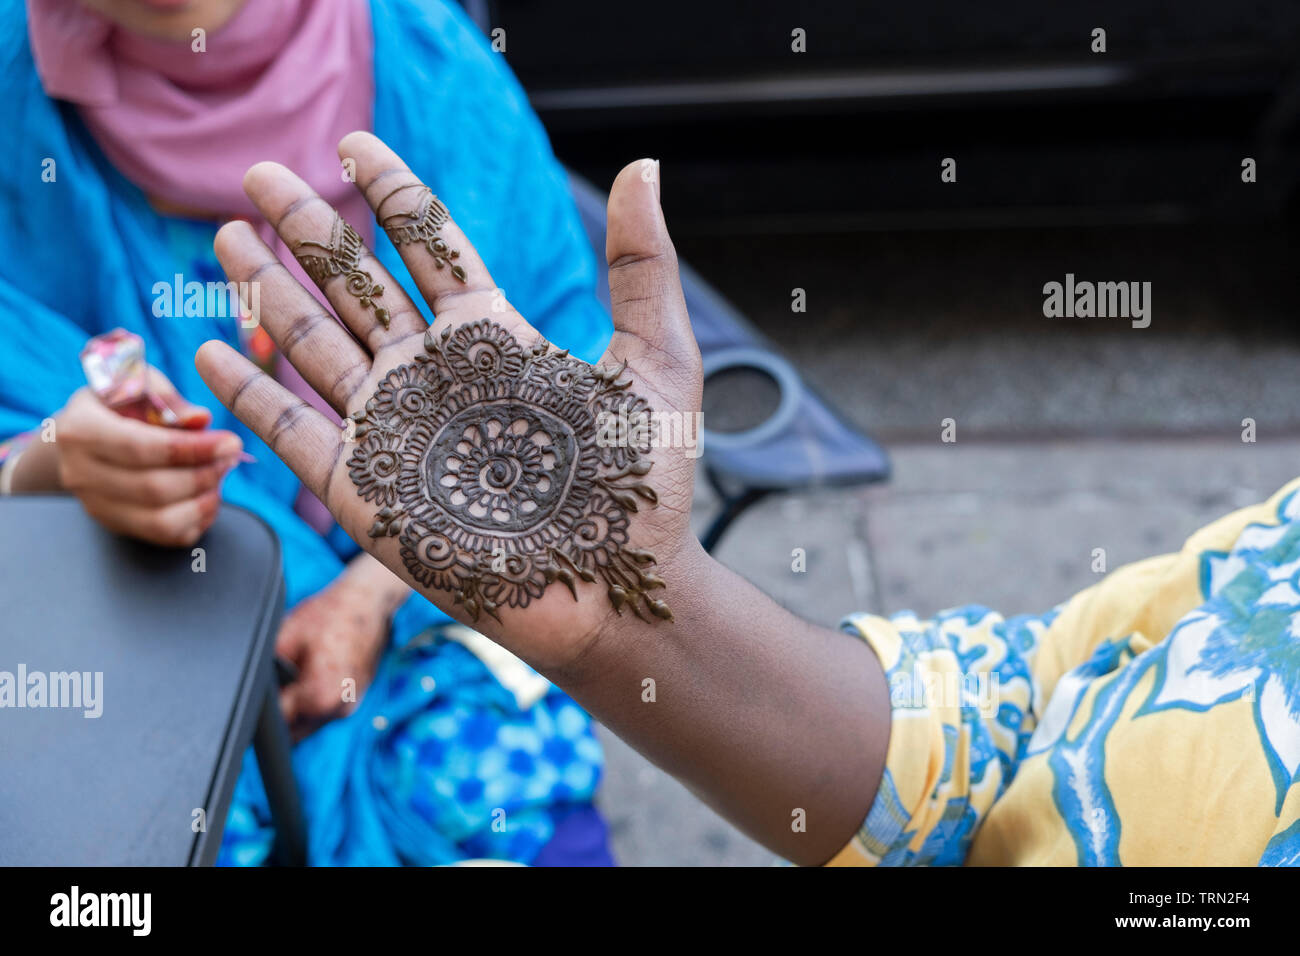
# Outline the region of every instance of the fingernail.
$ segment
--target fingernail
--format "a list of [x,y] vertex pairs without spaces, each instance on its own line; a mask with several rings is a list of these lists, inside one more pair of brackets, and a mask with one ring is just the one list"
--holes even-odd
[[219,440],[214,449],[214,457],[221,458],[238,456],[242,449],[242,442],[236,435],[228,434]]
[[180,416],[182,423],[188,427],[197,428],[204,427],[211,422],[212,416],[209,410],[198,406],[192,406],[186,410]]

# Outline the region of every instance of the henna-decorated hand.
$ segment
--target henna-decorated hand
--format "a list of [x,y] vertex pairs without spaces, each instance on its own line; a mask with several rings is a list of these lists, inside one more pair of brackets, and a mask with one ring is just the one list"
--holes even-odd
[[357,183],[399,251],[437,320],[432,328],[347,224],[295,174],[274,163],[258,164],[245,177],[246,192],[323,290],[342,326],[298,283],[245,222],[230,223],[219,232],[214,246],[230,280],[261,282],[262,324],[306,380],[350,423],[346,428],[325,418],[221,342],[208,342],[195,359],[212,391],[281,456],[360,544],[450,614],[473,625],[541,669],[562,669],[581,656],[618,615],[635,615],[671,628],[673,587],[686,585],[700,550],[688,527],[695,458],[685,447],[664,447],[647,413],[668,412],[691,424],[700,406],[701,368],[658,198],[658,166],[647,161],[624,168],[610,193],[607,249],[615,331],[608,350],[596,367],[579,361],[548,343],[505,301],[478,255],[442,205],[380,140],[355,132],[340,143],[340,156],[355,163]]
[[[244,180],[249,195],[319,284],[346,329],[298,284],[245,223],[222,227],[216,251],[232,281],[261,281],[262,323],[297,369],[351,424],[351,436],[221,343],[204,344],[197,365],[217,396],[266,440],[368,551],[436,603],[544,671],[606,725],[684,782],[740,827],[794,861],[822,862],[858,828],[880,780],[889,734],[889,695],[882,669],[864,642],[803,622],[705,555],[687,524],[695,462],[683,447],[650,447],[638,427],[642,410],[692,415],[700,408],[701,368],[658,199],[657,168],[639,163],[622,170],[611,190],[607,246],[615,333],[603,361],[590,368],[547,346],[521,316],[504,303],[482,262],[444,209],[383,144],[368,134],[351,134],[339,149],[437,318],[433,329],[329,206],[283,166],[260,164]],[[792,807],[810,821],[806,831],[791,826]],[[600,411],[613,411],[615,427],[601,429]]]

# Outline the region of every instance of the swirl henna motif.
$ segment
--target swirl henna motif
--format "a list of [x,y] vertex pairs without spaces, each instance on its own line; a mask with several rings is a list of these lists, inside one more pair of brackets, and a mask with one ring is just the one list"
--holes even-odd
[[357,445],[346,464],[360,497],[379,506],[370,536],[398,536],[405,569],[423,586],[449,591],[474,621],[483,612],[497,619],[500,606],[523,608],[558,579],[577,597],[577,581],[603,581],[616,612],[628,607],[642,619],[673,619],[668,606],[648,593],[665,583],[649,569],[656,561],[649,551],[629,547],[629,516],[642,501],[657,505],[657,494],[640,479],[651,470],[643,449],[631,441],[611,452],[597,436],[601,415],[649,408],[622,377],[626,366],[604,372],[542,342],[527,352],[500,324],[486,318],[440,334],[426,333],[423,354],[390,372],[363,409],[353,414]]
[[396,188],[380,201],[377,208],[381,209],[394,195],[410,189],[418,189],[420,198],[413,210],[384,215],[380,224],[395,246],[405,243],[423,244],[433,258],[438,269],[449,268],[452,275],[462,283],[467,281],[466,271],[454,261],[459,258],[459,251],[450,247],[440,234],[440,229],[450,218],[448,211],[427,186],[417,183],[410,183]]
[[300,250],[305,247],[316,247],[327,252],[325,256],[295,252],[295,256],[311,278],[320,285],[333,276],[345,275],[347,290],[359,299],[363,308],[373,308],[376,317],[385,329],[389,328],[390,318],[388,310],[372,301],[383,294],[383,285],[375,283],[370,273],[360,269],[360,261],[365,252],[364,244],[354,229],[336,214],[329,244],[313,240],[300,240],[295,246]]

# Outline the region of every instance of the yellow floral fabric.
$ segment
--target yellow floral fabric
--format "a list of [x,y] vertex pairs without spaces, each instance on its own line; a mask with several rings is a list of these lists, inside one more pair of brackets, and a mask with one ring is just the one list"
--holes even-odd
[[1297,479],[1265,503],[1230,514],[1193,535],[1181,551],[1123,567],[1047,614],[1005,618],[984,607],[955,608],[925,621],[905,612],[888,619],[865,614],[849,617],[844,626],[870,643],[885,668],[891,692],[892,726],[885,773],[864,824],[831,865],[1161,865],[1300,865],[1300,483]]

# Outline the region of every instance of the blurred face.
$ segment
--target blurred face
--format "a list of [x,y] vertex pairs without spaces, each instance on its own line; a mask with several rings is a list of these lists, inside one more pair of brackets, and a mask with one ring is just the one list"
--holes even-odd
[[242,6],[247,0],[80,0],[83,6],[100,14],[128,31],[159,39],[189,40],[195,27],[209,32],[220,29]]

